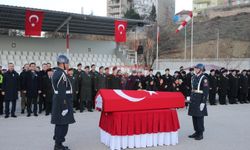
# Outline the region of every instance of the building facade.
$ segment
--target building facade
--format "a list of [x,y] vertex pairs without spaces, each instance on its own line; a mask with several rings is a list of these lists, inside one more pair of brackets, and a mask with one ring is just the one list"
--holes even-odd
[[107,16],[110,17],[118,18],[122,18],[126,12],[131,6],[132,2],[132,0],[107,0]]

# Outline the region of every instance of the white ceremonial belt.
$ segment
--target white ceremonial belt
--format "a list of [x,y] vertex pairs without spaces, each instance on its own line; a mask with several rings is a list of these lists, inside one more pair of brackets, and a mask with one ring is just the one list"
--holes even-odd
[[[72,91],[66,91],[66,94],[72,94]],[[54,91],[55,94],[58,94],[58,91]]]
[[201,90],[192,90],[193,93],[203,94],[203,91]]

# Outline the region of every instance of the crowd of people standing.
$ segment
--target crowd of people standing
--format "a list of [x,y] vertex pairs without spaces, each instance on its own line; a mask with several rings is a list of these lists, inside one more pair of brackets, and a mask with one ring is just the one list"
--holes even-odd
[[[95,64],[83,67],[81,63],[79,63],[76,69],[72,68],[68,69],[67,73],[73,88],[73,104],[75,111],[79,110],[81,113],[85,110],[92,112],[94,105],[94,98],[99,89],[112,89],[135,90],[143,89],[153,91],[182,92],[185,97],[189,97],[192,89],[192,78],[194,75],[194,69],[190,68],[188,74],[182,67],[172,75],[169,68],[165,69],[164,75],[159,72],[154,73],[153,69],[150,69],[146,75],[141,71],[132,70],[131,75],[124,73],[116,67],[113,67],[111,71],[109,67],[100,66],[97,71]],[[3,70],[0,66],[0,115],[3,115],[5,109],[5,118],[12,117],[18,117],[15,115],[16,109],[16,102],[19,98],[18,92],[20,92],[21,106],[21,114],[27,113],[27,117],[30,117],[32,113],[36,116],[44,111],[46,116],[51,113],[52,103],[52,99],[54,92],[51,80],[54,70],[49,62],[42,64],[41,70],[35,63],[25,64],[23,67],[23,71],[19,74],[15,71],[13,63],[8,63],[8,70]],[[209,84],[209,102],[212,106],[217,104],[216,94],[219,94],[219,104],[224,105],[228,103],[233,104],[250,102],[250,70],[229,70],[222,68],[219,70],[210,70],[210,74],[204,74],[207,76]],[[10,102],[11,104],[11,111],[10,108]]]

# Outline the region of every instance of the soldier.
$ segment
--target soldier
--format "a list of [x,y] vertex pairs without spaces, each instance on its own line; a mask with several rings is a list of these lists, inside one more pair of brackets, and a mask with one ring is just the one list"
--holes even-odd
[[220,78],[219,87],[219,102],[221,105],[225,105],[227,104],[226,101],[226,97],[228,93],[229,87],[229,80],[227,76],[227,72],[229,72],[225,69],[223,70],[222,70],[221,74],[222,72],[222,74]]
[[38,74],[38,72],[36,72],[36,64],[34,63],[30,63],[30,69],[27,73],[27,75],[25,79],[25,88],[24,93],[26,93],[27,97],[27,110],[28,112],[27,117],[30,117],[31,115],[31,111],[32,105],[33,103],[33,110],[34,116],[38,116],[37,111],[38,95],[41,94],[41,82],[40,78]]
[[0,66],[0,115],[3,115],[3,106],[4,96],[2,94],[2,89],[3,79],[2,66]]
[[92,78],[89,72],[89,66],[85,66],[84,70],[85,71],[81,73],[81,76],[79,81],[80,87],[80,112],[82,113],[84,110],[84,101],[86,104],[86,106],[89,112],[93,112],[92,107]]
[[[42,65],[42,69],[39,73],[38,71],[40,82],[41,85],[47,77],[48,79],[47,70],[48,68],[46,63],[45,63],[43,64]],[[43,95],[43,93],[40,93],[39,96],[39,103],[38,101],[39,105],[39,114],[41,114],[43,110],[47,109],[46,108],[46,101],[45,101],[46,99]]]
[[248,77],[246,73],[248,72],[245,70],[243,70],[240,76],[239,81],[239,82],[240,98],[240,100],[239,98],[240,103],[248,103],[247,99],[248,91]]
[[91,67],[91,71],[89,72],[91,77],[91,81],[92,83],[91,84],[92,88],[91,86],[92,90],[92,96],[91,97],[92,101],[92,105],[90,106],[94,107],[95,98],[97,91],[96,82],[98,74],[97,70],[96,72],[96,68],[95,64],[92,64]]
[[27,97],[25,92],[24,94],[25,86],[25,79],[27,75],[27,73],[29,70],[29,64],[25,64],[23,68],[23,70],[20,75],[20,86],[21,90],[20,88],[21,92],[21,114],[24,114],[25,109],[27,106]]
[[195,67],[195,74],[197,74],[192,77],[192,90],[190,98],[190,102],[189,106],[188,115],[192,116],[193,124],[195,132],[195,133],[189,136],[189,138],[193,138],[196,140],[201,140],[203,139],[204,125],[204,116],[208,116],[207,111],[206,103],[209,91],[209,87],[207,78],[204,74],[203,71],[204,73],[205,68],[203,64],[197,64]]
[[153,74],[153,69],[150,69],[149,71],[149,75],[146,76],[146,90],[153,91],[157,90],[156,89],[155,76]]
[[53,70],[50,68],[48,69],[47,70],[47,76],[44,76],[42,80],[43,81],[42,84],[42,92],[43,96],[45,99],[46,106],[45,111],[45,115],[47,116],[51,113],[52,105],[52,100],[54,92],[53,90],[52,83]]
[[71,67],[68,71],[68,77],[72,84],[72,91],[73,89],[72,93],[73,92],[72,94],[73,98],[72,96],[73,104],[74,105],[75,104],[76,106],[77,100],[77,95],[79,92],[78,79],[77,79],[75,75],[74,77],[74,69],[72,68]]
[[162,77],[164,82],[163,84],[165,85],[164,89],[165,87],[165,91],[171,91],[173,83],[173,78],[170,74],[170,69],[168,68],[165,69],[165,73]]
[[[83,72],[82,68],[82,64],[80,63],[78,64],[77,65],[77,69],[74,76],[75,76],[78,81],[77,80],[78,86],[78,91],[81,91],[80,82],[79,83],[81,76],[81,75]],[[76,99],[75,103],[74,101],[74,106],[76,109],[77,110],[81,109],[80,108],[80,100],[81,102],[80,97],[80,92],[78,92]]]
[[210,105],[216,105],[216,100],[217,84],[217,79],[215,75],[215,70],[213,69],[209,71],[211,72],[210,73],[208,77],[209,85],[209,101]]
[[194,75],[194,68],[190,68],[189,71],[189,72],[186,76],[186,82],[187,92],[187,96],[190,96],[191,92],[191,87],[192,89],[191,84],[191,80]]
[[95,85],[96,83],[95,88],[96,86],[96,91],[99,91],[101,89],[106,89],[107,87],[107,76],[104,72],[104,68],[102,65],[100,68],[99,66],[99,71],[96,82]]
[[73,116],[72,95],[72,85],[65,72],[68,68],[69,60],[66,56],[62,55],[60,55],[57,59],[57,64],[59,66],[55,68],[55,71],[52,78],[52,85],[54,92],[52,106],[52,112],[51,123],[56,125],[55,126],[54,135],[53,140],[54,138],[55,142],[54,150],[68,150],[70,149],[62,144],[65,140],[65,136],[67,135],[68,129],[69,124],[75,123],[74,114]]
[[137,73],[134,69],[132,72],[132,73],[128,78],[128,80],[126,86],[126,90],[136,90],[140,89],[139,84],[140,84],[140,80],[138,76],[137,77]]
[[11,113],[11,117],[16,118],[17,116],[15,115],[16,107],[16,102],[18,98],[18,91],[20,90],[19,75],[14,69],[14,65],[13,63],[9,63],[8,66],[8,70],[5,74],[4,72],[3,78],[2,91],[2,95],[4,95],[5,105],[5,118],[8,118],[9,116],[9,107],[10,101],[12,104]]
[[238,84],[239,80],[238,82],[238,77],[236,75],[236,70],[232,70],[231,74],[229,76],[229,96],[230,94],[229,99],[229,103],[232,104],[237,104],[236,98],[237,98],[239,86]]
[[109,83],[108,83],[110,87],[108,88],[113,89],[121,89],[122,88],[121,81],[121,76],[117,73],[120,71],[116,68],[118,67],[113,67],[112,71],[113,70],[112,76],[111,74],[110,76]]

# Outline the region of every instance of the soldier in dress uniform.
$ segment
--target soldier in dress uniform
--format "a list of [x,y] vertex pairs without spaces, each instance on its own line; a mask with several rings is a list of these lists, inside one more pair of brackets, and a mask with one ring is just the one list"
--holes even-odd
[[229,80],[227,76],[227,72],[229,72],[225,69],[223,70],[222,70],[221,74],[222,72],[222,74],[220,78],[219,85],[219,102],[221,105],[225,105],[227,104],[226,101],[226,97],[228,93],[229,87]]
[[239,81],[237,76],[237,72],[236,70],[232,70],[231,74],[229,76],[229,96],[230,94],[229,99],[229,103],[232,104],[237,104],[237,101],[236,101],[238,93],[239,85]]
[[80,112],[82,113],[84,110],[84,103],[86,103],[86,106],[89,112],[90,112],[94,111],[92,109],[92,78],[89,72],[89,66],[85,66],[84,70],[85,71],[81,73],[81,76],[79,81],[80,87]]
[[96,66],[97,65],[93,64],[91,66],[90,77],[91,75],[91,79],[92,85],[91,83],[92,87],[92,107],[94,107],[95,97],[97,93],[97,89],[96,84],[97,80],[96,82],[98,74],[98,72],[96,70]]
[[128,78],[128,80],[126,86],[126,90],[136,90],[140,89],[139,84],[140,84],[140,80],[138,76],[137,77],[137,73],[134,69],[132,72],[132,73]]
[[55,68],[55,71],[52,78],[52,86],[54,91],[52,109],[52,113],[51,124],[55,124],[54,137],[55,143],[54,150],[68,150],[70,149],[62,144],[65,140],[65,136],[67,135],[69,124],[75,123],[75,121],[73,113],[72,98],[72,94],[73,88],[72,90],[72,85],[65,71],[66,70],[68,69],[69,59],[65,56],[64,55],[60,55],[57,59],[57,63],[58,67]]
[[191,95],[191,87],[192,89],[191,84],[191,80],[194,75],[194,68],[190,68],[189,70],[189,74],[188,72],[186,76],[186,80],[187,94],[186,92],[187,96],[187,97]]
[[164,86],[165,90],[165,91],[169,91],[170,92],[172,88],[173,82],[173,78],[170,74],[170,70],[171,69],[167,68],[165,69],[165,73],[162,77],[162,78],[164,82],[165,83],[163,83],[165,87]]
[[95,86],[97,91],[99,91],[101,89],[106,89],[107,87],[107,76],[104,72],[104,68],[102,65],[100,68],[99,66],[99,71],[96,82],[95,84],[97,84]]
[[2,95],[4,95],[5,107],[5,118],[8,118],[9,116],[9,107],[10,101],[12,104],[11,113],[11,117],[16,118],[17,116],[15,115],[16,107],[16,102],[18,98],[18,91],[20,90],[19,75],[14,69],[14,65],[13,63],[9,63],[8,66],[8,70],[5,74],[4,72],[3,78],[2,91]]
[[155,76],[153,74],[153,69],[150,69],[149,71],[149,75],[146,76],[146,90],[151,91],[155,91],[156,89]]
[[72,95],[73,97],[72,96],[73,104],[73,105],[77,103],[77,95],[79,92],[78,80],[76,76],[74,76],[74,69],[72,68],[71,67],[68,71],[68,77],[71,82],[72,86],[72,91],[73,89],[72,93],[73,91]]
[[50,68],[45,72],[47,72],[47,76],[44,76],[42,80],[43,81],[42,84],[42,92],[43,96],[45,99],[45,106],[46,104],[45,110],[45,114],[46,116],[50,114],[51,113],[52,105],[52,100],[54,92],[53,90],[52,83],[53,70]]
[[248,72],[246,70],[242,70],[242,72],[239,79],[239,84],[240,96],[240,100],[239,98],[240,103],[248,103],[247,99],[248,91],[248,77],[246,73]]
[[208,77],[209,85],[209,101],[210,105],[216,105],[216,100],[217,84],[217,79],[215,75],[215,70],[213,69],[209,71],[211,72],[210,73]]
[[203,133],[205,129],[204,126],[204,116],[206,116],[208,115],[207,111],[206,102],[208,97],[209,89],[208,80],[206,76],[205,76],[203,72],[204,72],[205,68],[203,64],[197,64],[195,67],[195,74],[197,74],[192,77],[192,90],[190,98],[190,102],[189,106],[188,115],[192,116],[193,124],[195,132],[195,133],[189,136],[189,138],[193,138],[196,140],[202,140],[203,138]]
[[121,77],[118,73],[118,70],[116,66],[115,68],[114,66],[112,75],[110,75],[109,83],[108,83],[110,87],[108,88],[113,89],[121,89],[122,88],[121,81]]

